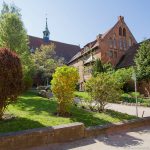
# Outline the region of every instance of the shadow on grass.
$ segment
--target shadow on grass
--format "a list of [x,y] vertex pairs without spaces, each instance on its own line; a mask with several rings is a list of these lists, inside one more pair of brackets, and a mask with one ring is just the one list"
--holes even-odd
[[106,120],[102,118],[96,117],[93,115],[96,113],[84,110],[81,108],[79,108],[73,107],[71,111],[72,115],[71,120],[74,122],[80,122],[84,123],[86,127],[91,126],[101,125],[105,124],[109,124],[111,123],[110,121],[106,119]]
[[[122,114],[117,112],[111,111],[110,110],[105,113],[100,113],[102,114],[95,115],[96,113],[83,110],[83,109],[72,106],[71,112],[72,116],[70,118],[69,116],[70,122],[80,122],[84,123],[86,127],[88,126],[92,126],[108,124],[113,123],[112,118],[115,118],[119,120],[119,121],[132,119],[134,117],[130,117],[129,115]],[[20,97],[18,101],[15,105],[18,108],[16,109],[22,110],[28,112],[29,115],[35,114],[39,115],[44,112],[48,113],[50,116],[54,116],[55,118],[54,114],[57,110],[57,105],[56,101],[52,100],[49,100],[45,98],[39,97],[39,96],[32,92],[27,92]],[[48,115],[47,118],[48,120]],[[51,124],[50,125],[51,127]]]
[[37,121],[35,121],[25,118],[12,118],[14,119],[0,121],[0,133],[4,133],[18,131],[30,129],[44,127],[44,125],[43,125]]
[[32,92],[28,92],[24,94],[18,98],[18,102],[14,105],[18,107],[16,108],[24,111],[28,111],[31,115],[34,114],[40,114],[42,112],[48,112],[50,115],[54,113],[56,110],[57,105],[55,101],[51,100],[49,100],[46,98],[39,97],[38,95]]

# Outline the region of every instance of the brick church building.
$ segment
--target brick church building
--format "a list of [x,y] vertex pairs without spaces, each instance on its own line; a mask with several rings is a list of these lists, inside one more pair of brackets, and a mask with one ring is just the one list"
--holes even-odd
[[74,56],[71,59],[68,63],[68,65],[78,68],[80,77],[79,84],[80,82],[80,90],[84,89],[83,88],[83,83],[91,77],[92,65],[95,60],[99,58],[104,63],[111,63],[115,68],[119,62],[120,62],[121,58],[125,55],[127,50],[131,47],[137,44],[137,42],[132,33],[125,22],[123,16],[119,16],[117,22],[113,27],[103,34],[99,34],[94,41],[91,42],[87,44]]
[[47,19],[46,17],[46,23],[45,30],[43,32],[43,38],[36,37],[32,36],[29,35],[29,44],[30,50],[33,54],[34,52],[37,49],[35,48],[40,48],[41,45],[47,45],[53,43],[55,46],[55,51],[57,56],[60,57],[64,58],[65,63],[67,63],[76,53],[80,51],[80,47],[76,45],[69,44],[56,41],[51,40],[50,37],[50,33],[48,28]]
[[60,42],[51,40],[50,38],[50,34],[47,23],[47,18],[46,21],[46,26],[44,31],[43,32],[43,38],[36,37],[32,36],[29,36],[29,42],[30,50],[33,54],[35,50],[35,49],[40,47],[42,44],[45,45],[49,44],[54,43],[55,47],[56,55],[59,57],[63,57],[65,61],[65,64],[76,67],[78,69],[80,77],[79,82],[80,86],[80,90],[84,90],[84,82],[88,80],[91,76],[92,68],[92,66],[95,60],[99,58],[104,63],[110,63],[116,68],[122,68],[132,66],[134,65],[134,57],[141,43],[137,43],[137,42],[132,33],[125,22],[123,16],[119,16],[117,21],[115,25],[106,32],[104,34],[100,34],[96,36],[95,40],[86,44],[83,48],[80,48],[79,46]]

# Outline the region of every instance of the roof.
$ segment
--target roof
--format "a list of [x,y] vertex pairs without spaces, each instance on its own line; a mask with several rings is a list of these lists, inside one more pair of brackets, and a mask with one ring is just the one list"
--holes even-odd
[[125,55],[123,55],[116,66],[116,68],[120,69],[118,68],[124,68],[132,66],[134,66],[134,58],[136,54],[140,44],[138,44],[140,43],[136,44],[131,47],[126,51]]
[[[135,54],[136,56],[137,50],[138,50],[140,46],[143,42],[139,42],[141,43],[138,43],[130,47],[122,57],[116,66],[117,69],[122,68],[131,67],[129,66],[134,66],[135,65],[134,60]],[[150,39],[149,40],[150,42]]]
[[79,52],[74,56],[72,57],[68,63],[69,64],[79,58],[86,53],[87,53],[91,50],[89,50],[85,52],[83,52],[84,48],[86,47],[89,47],[89,45],[92,49],[97,47],[98,46],[97,41],[98,40],[94,40],[94,41],[88,43],[84,46],[85,47],[80,50],[80,52]]
[[29,36],[29,44],[30,48],[31,48],[35,49],[40,47],[43,44],[44,45],[52,43],[54,43],[56,48],[55,49],[56,54],[58,57],[62,57],[66,60],[64,61],[67,62],[75,55],[80,51],[80,47],[76,45],[68,44],[56,41],[50,40],[49,42],[45,42],[44,43],[43,38],[36,37],[32,36]]

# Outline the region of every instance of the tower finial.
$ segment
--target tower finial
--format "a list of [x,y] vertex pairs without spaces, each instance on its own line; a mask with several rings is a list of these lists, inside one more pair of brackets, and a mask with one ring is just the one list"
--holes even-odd
[[[47,24],[47,16],[46,16],[46,26],[45,26],[45,31],[43,31],[43,40],[44,40],[44,42],[48,42],[49,41],[49,35],[50,35],[49,29],[48,29],[48,24]],[[47,14],[46,14],[47,15]]]

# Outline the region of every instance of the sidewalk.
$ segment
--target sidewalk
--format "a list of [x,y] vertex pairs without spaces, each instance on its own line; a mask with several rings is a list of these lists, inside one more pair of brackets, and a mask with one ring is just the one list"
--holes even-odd
[[[106,108],[109,109],[124,113],[126,113],[130,115],[136,115],[136,107],[134,106],[126,106],[128,105],[118,104],[110,103],[106,105]],[[144,110],[144,116],[143,117],[147,117],[150,116],[150,107],[146,107],[138,106],[138,116],[141,117],[142,117],[142,116]]]
[[134,130],[131,132],[124,132],[117,134],[112,135],[100,136],[96,138],[92,138],[84,139],[68,143],[60,144],[46,145],[42,147],[33,148],[31,149],[26,149],[29,150],[110,150],[108,149],[115,150],[149,150],[150,148],[149,139],[150,141],[150,127],[143,127]]

